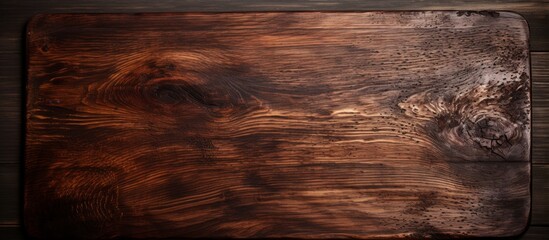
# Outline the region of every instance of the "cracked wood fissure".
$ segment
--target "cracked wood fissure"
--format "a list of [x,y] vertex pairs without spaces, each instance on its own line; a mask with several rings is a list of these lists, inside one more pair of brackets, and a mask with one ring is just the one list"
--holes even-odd
[[314,12],[139,14],[60,14],[35,16],[28,25],[27,38],[28,61],[26,154],[24,199],[25,223],[29,235],[43,238],[72,237],[101,238],[196,237],[399,238],[501,236],[519,235],[527,225],[530,208],[530,80],[527,24],[518,14],[503,12],[428,11],[424,12]]

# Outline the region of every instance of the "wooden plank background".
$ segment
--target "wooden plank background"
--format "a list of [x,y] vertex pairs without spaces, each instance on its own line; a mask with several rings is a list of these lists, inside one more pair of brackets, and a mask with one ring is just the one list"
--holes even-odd
[[54,2],[21,0],[5,0],[0,3],[0,25],[2,29],[0,36],[0,130],[0,203],[0,239],[21,239],[20,222],[20,208],[19,204],[21,183],[20,174],[22,159],[22,141],[24,77],[23,71],[24,67],[24,27],[27,20],[35,13],[76,12],[173,12],[266,11],[302,11],[321,10],[328,11],[391,10],[499,10],[514,11],[522,15],[529,22],[530,34],[532,74],[533,121],[533,148],[532,152],[533,198],[532,215],[529,229],[521,239],[543,239],[543,236],[549,234],[549,90],[549,26],[548,21],[549,3],[542,1],[479,1],[475,2],[455,1],[407,1],[403,0],[371,1],[350,0],[346,1],[273,1],[216,0],[204,2],[198,1],[156,1],[132,0],[110,1],[105,0],[95,1],[75,1],[63,0]]

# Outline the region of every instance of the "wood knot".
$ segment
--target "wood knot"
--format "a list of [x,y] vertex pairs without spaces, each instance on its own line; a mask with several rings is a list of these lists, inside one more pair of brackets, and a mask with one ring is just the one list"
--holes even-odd
[[[114,105],[140,106],[149,112],[152,108],[155,113],[165,113],[170,115],[178,111],[196,114],[204,113],[214,117],[223,117],[241,110],[247,103],[246,95],[234,80],[239,78],[235,72],[201,54],[177,56],[165,56],[159,53],[158,55],[136,56],[136,58],[142,57],[143,59],[127,64],[111,78],[108,85],[101,88],[105,95],[116,95]],[[202,63],[196,62],[202,59]]]
[[404,114],[417,120],[424,121],[423,131],[430,136],[433,144],[440,153],[453,156],[458,160],[485,161],[524,161],[528,159],[529,153],[529,111],[528,78],[526,74],[513,74],[510,81],[489,81],[484,84],[479,84],[474,88],[467,87],[456,93],[438,93],[434,91],[426,91],[413,94],[404,101],[399,103],[399,107],[403,110]]
[[496,116],[481,116],[476,119],[471,120],[467,120],[463,126],[463,130],[467,133],[467,137],[471,140],[476,143],[479,148],[487,150],[496,155],[503,160],[507,160],[513,149],[514,144],[522,139],[521,131],[518,125],[511,122],[508,119]]

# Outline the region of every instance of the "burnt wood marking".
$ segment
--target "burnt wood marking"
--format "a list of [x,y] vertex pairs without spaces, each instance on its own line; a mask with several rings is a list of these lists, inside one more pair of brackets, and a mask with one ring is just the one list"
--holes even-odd
[[28,27],[28,83],[25,190],[25,222],[29,235],[46,238],[172,237],[425,238],[517,235],[527,226],[530,204],[530,89],[527,23],[518,15],[506,12],[426,12],[347,12],[131,14],[59,14],[34,16]]

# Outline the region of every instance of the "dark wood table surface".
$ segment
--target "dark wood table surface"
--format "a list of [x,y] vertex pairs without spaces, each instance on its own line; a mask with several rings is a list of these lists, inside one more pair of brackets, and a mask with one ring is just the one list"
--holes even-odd
[[517,236],[527,227],[530,210],[530,77],[527,22],[518,14],[504,11],[404,11],[324,12],[303,12],[96,14],[42,14],[34,17],[27,27],[27,85],[24,193],[24,225],[30,235],[48,239],[54,236],[93,237],[224,237],[245,238],[278,237],[314,238],[340,237],[372,238]]
[[36,13],[110,12],[185,12],[270,11],[302,11],[321,10],[326,11],[389,10],[495,10],[515,11],[520,14],[528,21],[530,28],[531,70],[532,92],[532,179],[532,210],[529,229],[519,239],[544,239],[549,232],[549,98],[549,32],[548,18],[549,3],[534,1],[481,1],[473,3],[465,3],[461,1],[341,1],[337,2],[323,1],[212,1],[205,2],[191,1],[158,1],[154,2],[140,1],[58,1],[51,3],[44,1],[19,1],[7,0],[0,3],[2,34],[0,38],[0,84],[0,109],[1,114],[0,137],[0,165],[0,239],[22,239],[21,222],[22,169],[24,108],[25,64],[24,27],[29,18]]

